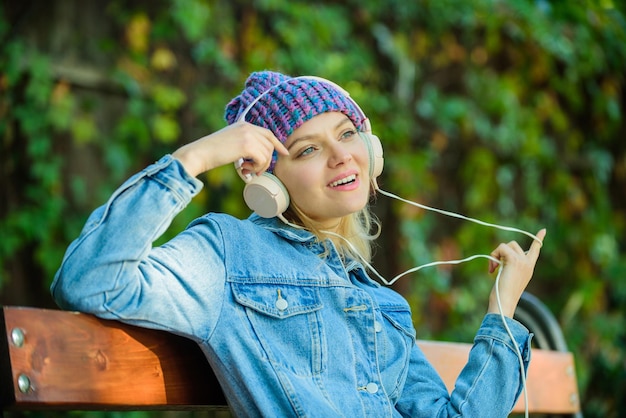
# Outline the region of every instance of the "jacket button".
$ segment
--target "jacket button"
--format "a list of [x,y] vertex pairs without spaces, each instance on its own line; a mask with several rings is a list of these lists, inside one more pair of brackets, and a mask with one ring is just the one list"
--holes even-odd
[[373,394],[377,393],[378,389],[378,385],[376,383],[372,382],[371,382],[366,385],[366,389],[369,393]]
[[280,298],[276,300],[275,305],[278,310],[283,311],[288,308],[288,303],[285,299],[281,298]]
[[374,326],[375,332],[377,333],[381,332],[383,328],[381,323],[379,321],[375,321]]

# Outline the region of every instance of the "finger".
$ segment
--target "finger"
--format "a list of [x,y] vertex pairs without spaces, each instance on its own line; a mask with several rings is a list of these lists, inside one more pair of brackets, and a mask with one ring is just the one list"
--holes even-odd
[[253,164],[253,168],[257,175],[259,175],[266,171],[268,169],[271,162],[271,157],[269,158],[262,158],[254,161]]
[[254,164],[250,161],[244,161],[244,163],[242,163],[240,168],[243,173],[246,174],[254,173],[255,172],[254,168]]
[[[501,243],[489,254],[494,260],[490,260],[490,266],[491,272],[495,271],[498,266],[506,262],[507,258],[511,258],[514,256],[513,251],[507,244]],[[496,262],[495,260],[500,260],[500,263]]]
[[276,137],[271,130],[264,128],[263,128],[266,133],[265,137],[269,139],[273,147],[278,153],[286,156],[290,154],[288,150],[282,142],[276,138]]
[[538,257],[544,239],[547,233],[547,229],[543,228],[536,235],[537,239],[539,240],[534,240],[528,252],[528,254],[534,256],[534,257]]
[[524,254],[525,252],[519,244],[519,243],[515,241],[512,241],[508,243],[508,246],[514,250],[516,252],[520,254]]
[[255,173],[259,174],[266,170],[269,166],[271,162],[271,151],[264,148],[262,148],[244,157],[243,163],[241,165],[241,169],[249,173]]
[[288,149],[284,146],[285,145],[276,139],[277,143],[275,147],[276,151],[280,154],[281,154],[288,157],[289,153]]
[[285,156],[289,155],[289,151],[285,145],[281,142],[273,135],[275,134],[271,134],[270,140],[272,141],[272,145],[274,145],[274,149],[280,154]]
[[495,262],[494,260],[490,259],[489,262],[489,271],[490,275],[492,273],[498,268],[499,264],[500,263]]

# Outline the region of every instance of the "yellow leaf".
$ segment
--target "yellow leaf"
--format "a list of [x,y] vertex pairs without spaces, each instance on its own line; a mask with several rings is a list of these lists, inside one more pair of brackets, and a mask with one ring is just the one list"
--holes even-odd
[[158,70],[164,71],[169,70],[173,68],[177,65],[177,61],[175,56],[171,50],[163,47],[159,47],[153,52],[151,59],[151,63],[152,67]]
[[145,52],[148,48],[151,23],[147,16],[142,13],[140,13],[133,16],[126,29],[126,39],[131,50],[131,51],[140,53]]

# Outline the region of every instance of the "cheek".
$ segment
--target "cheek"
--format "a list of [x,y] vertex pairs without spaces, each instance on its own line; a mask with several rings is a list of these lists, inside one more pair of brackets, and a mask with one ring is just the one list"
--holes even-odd
[[307,193],[312,189],[315,176],[310,169],[303,169],[284,170],[276,173],[279,178],[287,190],[290,196],[290,198],[297,201],[303,193]]
[[358,144],[358,146],[353,153],[353,156],[357,162],[362,172],[362,175],[367,175],[369,181],[369,164],[370,164],[368,151],[364,143],[361,140]]

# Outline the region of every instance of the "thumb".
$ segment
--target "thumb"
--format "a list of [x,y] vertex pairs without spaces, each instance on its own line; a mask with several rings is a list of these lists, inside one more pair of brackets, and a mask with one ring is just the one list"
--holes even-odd
[[543,228],[536,235],[537,239],[534,240],[528,252],[528,254],[534,257],[534,258],[538,258],[540,251],[541,248],[543,244],[543,241],[547,233],[547,229]]

